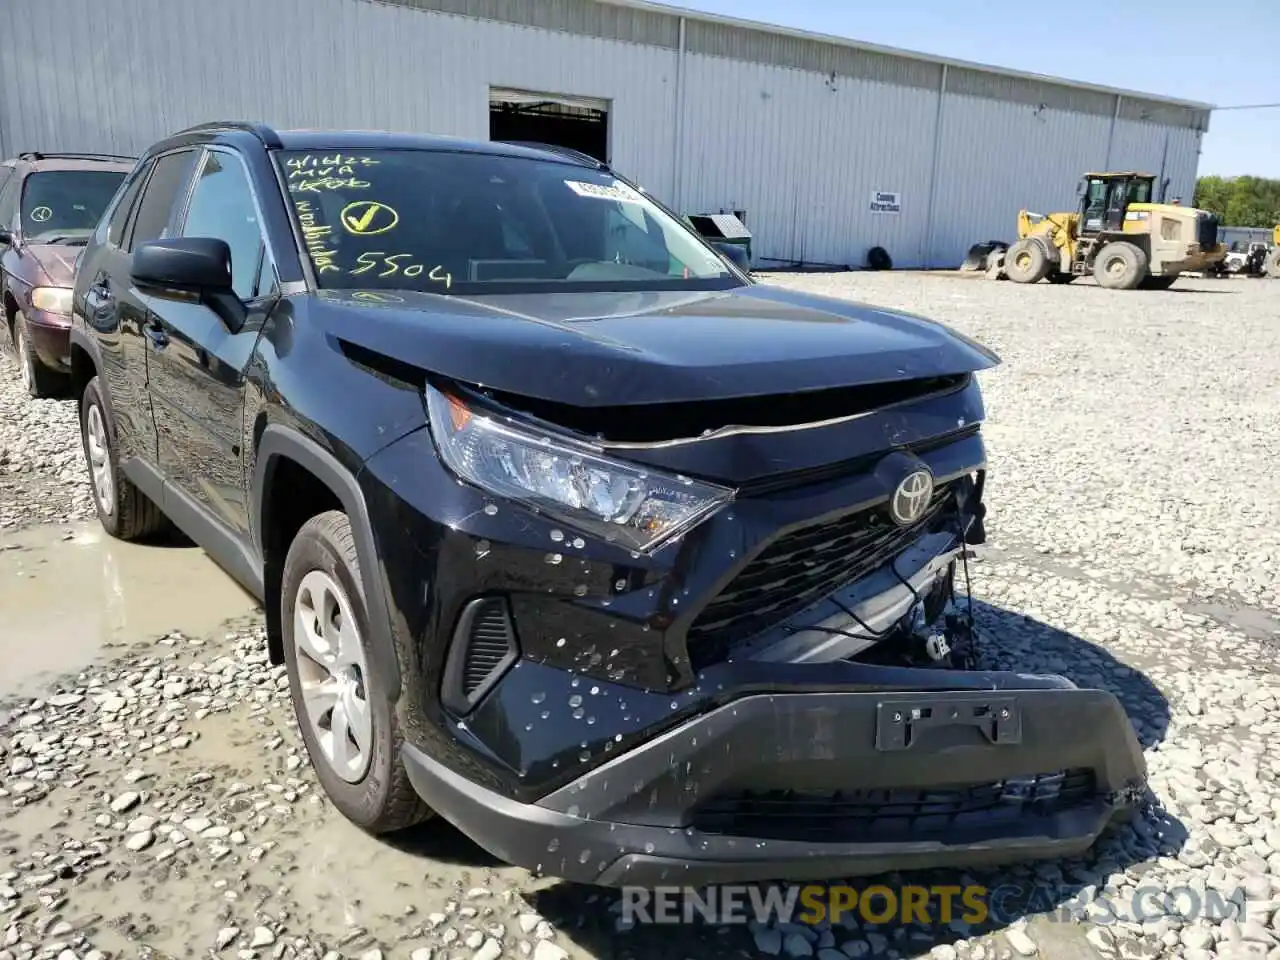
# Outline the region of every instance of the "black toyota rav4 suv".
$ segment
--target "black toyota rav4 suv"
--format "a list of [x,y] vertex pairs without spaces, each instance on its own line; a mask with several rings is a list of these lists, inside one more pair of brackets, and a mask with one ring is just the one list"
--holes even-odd
[[984,413],[975,372],[999,362],[988,350],[928,319],[757,284],[645,191],[596,162],[553,148],[366,132],[285,132],[230,122],[184,130],[149,149],[123,184],[84,253],[75,290],[72,365],[95,504],[109,534],[133,540],[171,520],[264,603],[270,656],[286,665],[299,725],[319,780],[334,805],[363,829],[381,834],[439,814],[501,859],[564,878],[606,884],[800,878],[1079,852],[1143,796],[1144,758],[1118,700],[1058,677],[978,670],[968,609],[954,583],[983,532]]

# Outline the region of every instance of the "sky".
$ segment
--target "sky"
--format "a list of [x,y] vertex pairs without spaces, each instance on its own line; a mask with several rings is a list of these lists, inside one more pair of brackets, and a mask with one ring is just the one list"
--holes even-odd
[[[935,55],[1222,106],[1280,102],[1280,4],[1272,0],[1237,0],[1218,6],[1179,0],[1154,3],[1124,0],[1108,5],[1031,4],[1023,17],[1010,15],[1023,7],[1003,0],[911,0],[896,3],[836,0],[666,0],[681,7],[833,35]],[[1213,113],[1201,150],[1200,175],[1280,177],[1280,108]]]

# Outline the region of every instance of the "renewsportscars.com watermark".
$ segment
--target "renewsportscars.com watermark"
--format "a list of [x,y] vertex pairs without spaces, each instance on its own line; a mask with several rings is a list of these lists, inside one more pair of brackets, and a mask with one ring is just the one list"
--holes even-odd
[[1211,888],[1139,886],[1131,897],[1119,898],[1081,889],[1080,885],[1012,884],[990,887],[974,885],[873,885],[860,889],[850,885],[729,885],[699,889],[678,886],[650,888],[624,887],[621,892],[621,921],[631,924],[682,924],[699,920],[714,924],[787,922],[811,925],[853,919],[864,925],[911,924],[947,924],[958,920],[970,926],[1005,925],[1030,912],[1069,922],[1084,920],[1103,926],[1120,921],[1140,923],[1170,915],[1188,921],[1199,918],[1246,920],[1247,902],[1243,888],[1225,892]]

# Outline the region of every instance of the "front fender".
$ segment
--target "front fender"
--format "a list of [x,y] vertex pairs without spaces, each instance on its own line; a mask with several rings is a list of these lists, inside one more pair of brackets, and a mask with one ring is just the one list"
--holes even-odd
[[360,579],[371,632],[370,667],[392,701],[399,697],[401,676],[392,636],[390,616],[380,559],[377,553],[368,511],[363,493],[351,471],[342,465],[334,455],[296,429],[278,424],[266,426],[259,443],[250,489],[255,546],[259,554],[265,556],[263,539],[265,506],[263,494],[269,487],[275,467],[284,459],[292,460],[322,482],[338,499],[352,526],[360,569]]

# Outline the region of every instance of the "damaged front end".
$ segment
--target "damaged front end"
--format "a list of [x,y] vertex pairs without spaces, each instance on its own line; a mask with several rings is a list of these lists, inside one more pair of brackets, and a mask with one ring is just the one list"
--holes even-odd
[[[821,878],[912,867],[989,863],[1079,853],[1137,800],[1146,773],[1142,753],[1121,705],[1110,692],[1078,689],[1064,677],[982,670],[967,576],[972,546],[985,541],[983,406],[975,378],[962,373],[789,396],[623,408],[577,408],[448,380],[427,384],[432,437],[414,434],[372,458],[366,484],[387,483],[404,500],[412,465],[464,435],[467,462],[440,456],[463,482],[433,486],[418,540],[438,544],[439,572],[418,622],[439,624],[415,658],[432,664],[437,636],[446,648],[437,680],[416,692],[422,714],[441,716],[441,730],[409,727],[405,758],[417,790],[430,805],[503,860],[575,880],[605,884]],[[551,488],[562,481],[584,502],[593,485],[613,490],[609,464],[676,498],[686,482],[726,492],[721,502],[669,536],[638,549],[555,504]],[[482,479],[481,464],[504,473],[504,500]],[[501,442],[467,435],[477,421],[498,425]],[[538,486],[540,500],[511,496],[512,482]],[[404,598],[422,590],[417,580],[391,585]],[[501,444],[527,444],[538,456],[515,455]],[[531,461],[552,480],[530,480]]]

